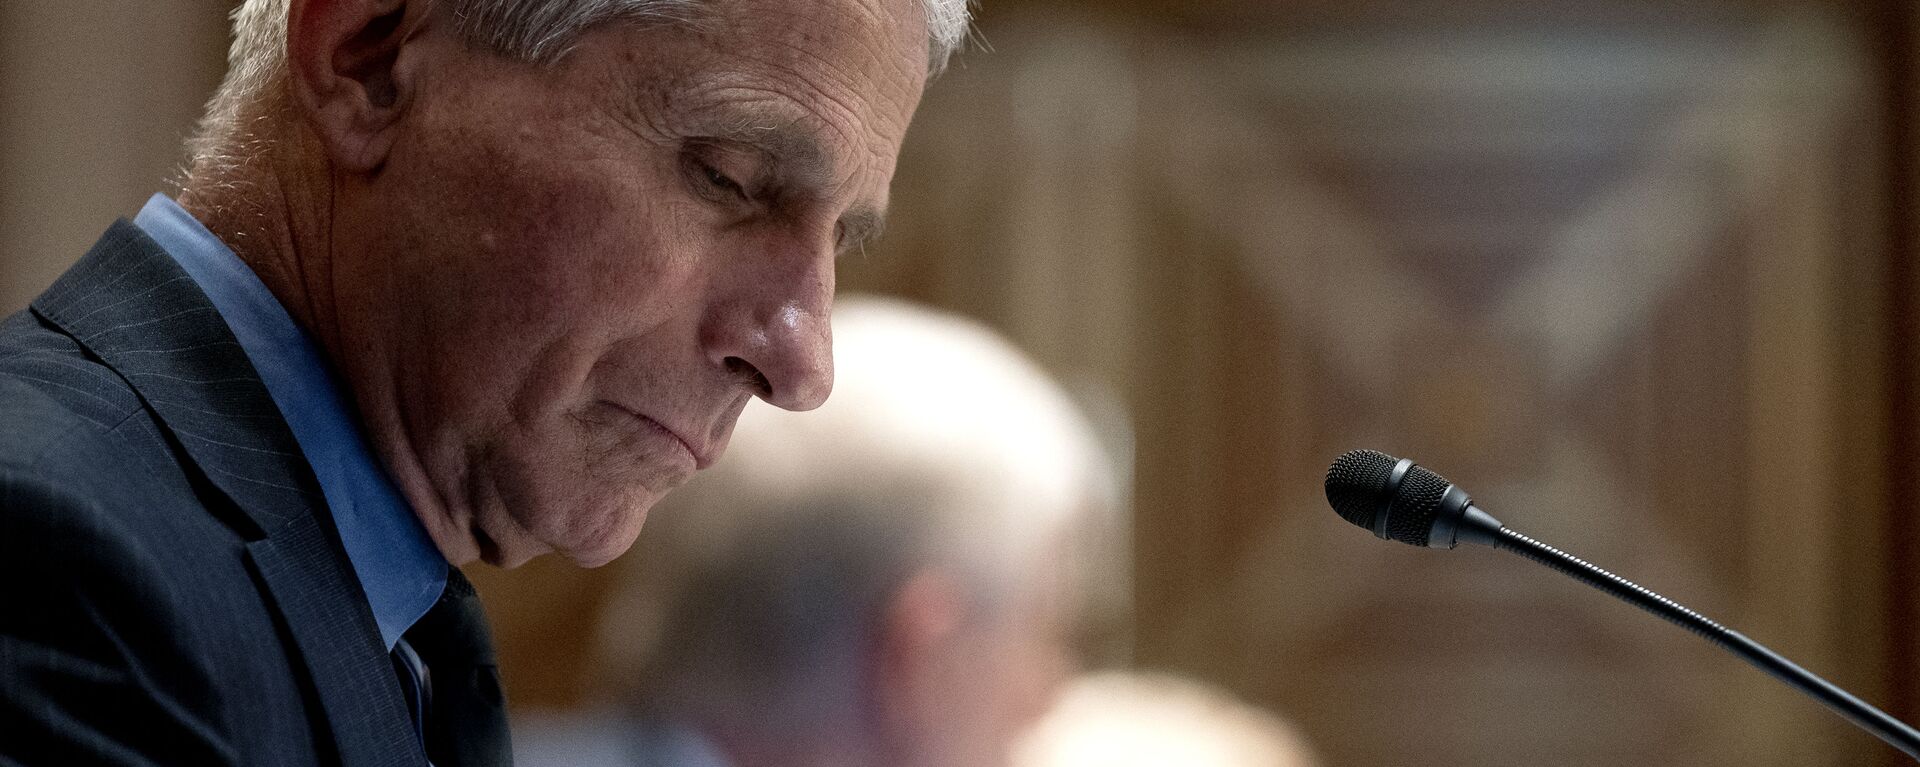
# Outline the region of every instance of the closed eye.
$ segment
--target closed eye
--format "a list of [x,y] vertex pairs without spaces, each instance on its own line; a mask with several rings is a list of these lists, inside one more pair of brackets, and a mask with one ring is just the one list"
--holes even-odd
[[700,163],[700,169],[708,185],[717,191],[735,196],[744,201],[749,199],[745,189],[739,184],[715,168],[705,163]]
[[749,204],[754,202],[754,196],[738,178],[722,168],[725,163],[717,161],[715,150],[710,147],[695,146],[682,153],[682,168],[688,184],[697,195],[711,202],[725,204]]

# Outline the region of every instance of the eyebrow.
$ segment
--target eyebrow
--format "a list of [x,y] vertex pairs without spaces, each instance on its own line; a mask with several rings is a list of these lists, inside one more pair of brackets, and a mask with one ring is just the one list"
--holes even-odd
[[885,230],[885,213],[867,205],[857,205],[840,218],[838,222],[842,231],[841,241],[836,245],[841,255],[861,248],[878,237]]

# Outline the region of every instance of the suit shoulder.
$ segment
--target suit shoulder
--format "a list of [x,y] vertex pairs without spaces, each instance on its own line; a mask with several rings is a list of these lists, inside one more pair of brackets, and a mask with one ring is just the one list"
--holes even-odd
[[[47,326],[27,311],[0,322],[0,526],[49,524],[60,518],[90,517],[95,526],[115,516],[140,528],[188,525],[191,515],[163,514],[159,510],[200,505],[196,491],[159,421],[117,373],[86,353],[71,338]],[[18,530],[16,540],[59,540],[53,531],[40,532],[53,538],[37,538]]]
[[[109,442],[113,431],[144,408],[137,396],[115,372],[86,353],[74,340],[43,322],[30,311],[22,311],[0,322],[0,425],[0,463],[21,467],[43,462],[58,446],[75,440]],[[112,451],[106,443],[89,452],[96,454]]]

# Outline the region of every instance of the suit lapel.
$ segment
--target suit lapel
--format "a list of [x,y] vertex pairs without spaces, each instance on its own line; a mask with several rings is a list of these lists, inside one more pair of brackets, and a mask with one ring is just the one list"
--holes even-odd
[[33,304],[34,311],[62,329],[124,378],[165,425],[192,462],[239,510],[227,520],[249,540],[248,555],[271,602],[280,610],[307,670],[345,765],[418,765],[420,761],[403,699],[370,610],[337,539],[317,483],[279,411],[237,341],[204,293],[167,253],[131,223],[118,221],[95,247]]
[[308,553],[326,549],[330,543],[318,524],[290,525],[282,534],[249,543],[247,554],[290,626],[305,627],[293,632],[322,702],[344,765],[418,765],[421,750],[392,665],[376,639],[369,642],[366,629],[342,615],[336,600],[315,599],[312,583],[330,579],[330,564]]

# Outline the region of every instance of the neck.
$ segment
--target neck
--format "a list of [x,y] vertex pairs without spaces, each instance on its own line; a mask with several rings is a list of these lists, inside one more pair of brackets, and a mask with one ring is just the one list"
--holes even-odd
[[284,179],[330,179],[325,162],[303,148],[299,139],[277,136],[264,139],[250,136],[236,145],[263,148],[252,156],[204,158],[195,162],[177,202],[225,243],[255,273],[298,325],[317,341],[325,354],[339,366],[340,334],[332,292],[332,266],[325,205],[331,190],[287,184]]
[[[370,444],[439,549],[456,566],[476,558],[474,546],[446,521],[442,504],[417,459],[390,391],[377,383],[391,380],[391,359],[375,351],[364,327],[352,334],[343,329],[336,282],[333,202],[336,178],[317,142],[289,126],[268,135],[240,135],[221,144],[252,149],[244,156],[220,152],[196,161],[176,201],[229,247],[252,270],[293,319],[310,336],[342,380],[343,388]],[[287,125],[285,120],[255,119],[241,122],[251,125]]]

